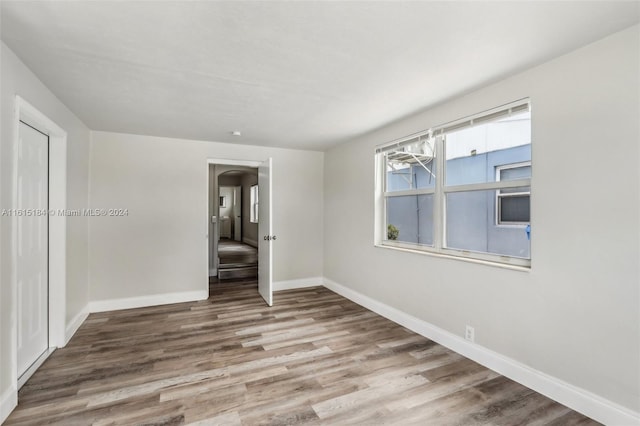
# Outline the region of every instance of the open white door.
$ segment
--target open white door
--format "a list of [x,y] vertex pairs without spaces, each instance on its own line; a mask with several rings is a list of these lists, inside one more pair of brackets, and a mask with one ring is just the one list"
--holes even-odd
[[258,189],[259,193],[258,214],[258,237],[259,241],[258,256],[258,290],[261,295],[269,306],[272,306],[272,244],[275,237],[272,233],[272,210],[271,206],[272,196],[272,159],[270,158],[261,164],[258,169]]

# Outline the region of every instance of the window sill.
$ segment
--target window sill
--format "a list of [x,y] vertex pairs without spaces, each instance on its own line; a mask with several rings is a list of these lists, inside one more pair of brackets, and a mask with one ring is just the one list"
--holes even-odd
[[424,250],[393,246],[384,244],[377,243],[373,245],[377,248],[387,249],[423,255],[440,258],[449,259],[484,265],[499,268],[523,272],[530,272],[532,267],[528,266],[512,265],[509,264],[486,260],[440,253]]

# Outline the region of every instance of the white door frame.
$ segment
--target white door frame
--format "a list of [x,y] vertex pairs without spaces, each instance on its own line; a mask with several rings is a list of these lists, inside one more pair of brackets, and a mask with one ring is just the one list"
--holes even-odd
[[[246,160],[223,159],[213,158],[207,158],[207,193],[205,210],[207,217],[206,223],[207,227],[205,232],[206,238],[205,237],[206,250],[205,250],[207,270],[207,278],[211,271],[209,268],[209,256],[211,245],[211,240],[216,238],[215,234],[213,235],[209,235],[209,226],[211,222],[211,218],[209,215],[209,200],[212,188],[210,186],[211,184],[218,186],[217,178],[213,184],[209,179],[209,164],[218,165],[241,166],[254,168],[258,168],[262,161]],[[206,282],[206,291],[209,292],[208,278]],[[217,226],[219,223],[219,216],[218,221]],[[217,265],[215,265],[216,269]]]
[[[18,145],[20,120],[49,135],[49,211],[56,211],[66,209],[66,190],[67,170],[66,166],[67,150],[67,133],[61,128],[20,96],[16,96],[14,120],[12,206],[16,209],[18,196]],[[66,314],[66,216],[50,213],[48,235],[49,257],[49,283],[48,316],[49,328],[48,345],[50,349],[66,346],[65,326]],[[17,281],[17,215],[12,217],[11,254],[11,309],[11,334],[12,354],[10,377],[16,392],[18,388],[17,364],[17,326],[18,322]]]

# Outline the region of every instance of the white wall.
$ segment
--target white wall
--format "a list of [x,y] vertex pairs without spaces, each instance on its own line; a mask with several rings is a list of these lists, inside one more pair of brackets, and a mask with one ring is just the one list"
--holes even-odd
[[[476,343],[630,409],[640,411],[640,347],[639,240],[640,231],[639,126],[639,30],[636,26],[528,71],[423,112],[325,152],[325,219],[324,274],[331,280],[462,337],[466,323],[475,327]],[[525,97],[531,97],[533,150],[531,272],[526,272],[374,247],[374,146],[434,126]]]
[[225,159],[259,161],[273,157],[273,212],[274,230],[279,239],[274,245],[274,281],[301,279],[322,276],[323,153],[262,147],[101,132],[93,132],[91,155],[91,208],[129,208],[129,217],[95,218],[90,221],[90,299],[97,301],[190,292],[206,289],[208,281],[208,253],[206,236],[208,232],[208,159]]
[[[15,144],[14,126],[15,114],[15,96],[19,95],[67,132],[67,208],[72,209],[82,209],[88,207],[88,169],[90,132],[86,126],[51,93],[5,44],[1,43],[1,139],[0,158],[2,166],[0,170],[0,201],[2,209],[12,209],[13,179],[13,159]],[[66,308],[66,322],[69,326],[86,306],[88,301],[88,221],[86,217],[67,217]],[[13,341],[10,336],[10,318],[15,314],[15,307],[11,302],[13,296],[11,286],[11,247],[12,231],[10,218],[2,217],[0,228],[1,237],[0,254],[0,399],[4,396],[6,391],[12,386],[10,378],[11,360],[16,349]]]

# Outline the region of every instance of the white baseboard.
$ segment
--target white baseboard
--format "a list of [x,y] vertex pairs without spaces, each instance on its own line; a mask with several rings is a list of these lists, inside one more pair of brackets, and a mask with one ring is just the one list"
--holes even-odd
[[309,287],[322,286],[324,282],[323,277],[311,277],[300,279],[290,280],[273,282],[273,291],[277,291],[293,289],[304,288]]
[[10,388],[6,389],[0,397],[0,425],[4,422],[15,408],[17,406],[18,398],[17,389],[12,386]]
[[66,327],[65,332],[65,336],[64,343],[65,347],[66,345],[89,315],[89,305],[87,305],[74,317]]
[[100,312],[154,306],[168,304],[205,300],[209,297],[208,290],[197,291],[170,293],[146,296],[127,298],[105,300],[91,301],[88,306],[89,312]]
[[258,247],[258,242],[255,240],[243,237],[242,241],[246,244],[247,244],[256,248]]
[[325,278],[324,283],[325,287],[362,306],[452,350],[542,394],[604,424],[625,426],[640,425],[640,414],[581,388],[575,386],[507,357],[476,344],[468,342],[463,338],[362,294],[347,287]]

